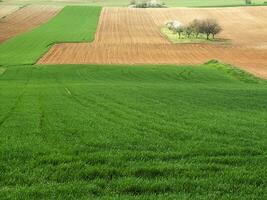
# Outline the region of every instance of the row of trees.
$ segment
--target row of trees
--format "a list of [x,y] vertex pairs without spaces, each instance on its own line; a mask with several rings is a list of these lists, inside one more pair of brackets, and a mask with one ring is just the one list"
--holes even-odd
[[163,3],[160,3],[160,1],[156,0],[130,0],[130,7],[141,8],[164,8],[167,6]]
[[179,37],[180,39],[182,34],[187,36],[189,39],[192,35],[195,36],[197,39],[201,33],[202,34],[206,35],[206,39],[209,40],[211,35],[214,40],[216,34],[220,33],[222,31],[222,27],[218,24],[216,20],[212,19],[208,19],[202,20],[195,19],[187,25],[185,26],[181,24],[178,24],[174,22],[169,22],[167,23],[167,27],[175,33],[179,35]]

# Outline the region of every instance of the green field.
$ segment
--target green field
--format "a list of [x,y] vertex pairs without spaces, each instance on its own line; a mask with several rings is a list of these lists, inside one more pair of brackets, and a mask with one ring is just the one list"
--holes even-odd
[[267,84],[244,73],[224,65],[211,63],[200,67],[150,66],[52,66],[46,67],[30,66],[10,67],[0,77],[0,150],[1,154],[0,199],[85,199],[89,198],[118,199],[127,199],[131,198],[139,199],[266,199],[267,171],[267,138],[266,134],[267,124]]
[[[75,1],[67,0],[63,1],[35,0],[4,0],[5,3],[12,4],[23,4],[27,3],[34,4],[51,4],[68,5],[79,4],[83,5],[100,6],[128,6],[130,2],[130,0],[81,0]],[[167,6],[172,7],[200,7],[205,6],[203,7],[216,6],[240,6],[245,5],[245,0],[165,0],[160,2],[164,2]],[[258,5],[262,4],[267,0],[252,0],[252,4],[254,5]]]
[[228,65],[221,64],[214,61],[200,66],[164,66],[62,65],[40,66],[32,64],[56,42],[93,41],[101,7],[67,7],[57,16],[45,25],[8,41],[0,46],[0,199],[62,199],[66,200],[71,199],[180,199],[239,199],[267,199],[266,189],[267,185],[267,82]]
[[101,10],[101,7],[93,7],[73,6],[65,7],[57,16],[47,23],[37,28],[30,32],[25,33],[19,36],[9,40],[3,44],[0,45],[0,65],[9,65],[30,64],[34,64],[53,44],[61,42],[82,42],[87,41],[89,42],[93,40]]

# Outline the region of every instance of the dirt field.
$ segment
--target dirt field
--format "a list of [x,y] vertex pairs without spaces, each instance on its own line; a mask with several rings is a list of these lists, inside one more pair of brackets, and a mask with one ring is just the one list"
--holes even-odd
[[0,20],[0,43],[6,40],[19,34],[30,30],[36,27],[41,24],[46,22],[50,19],[57,14],[61,7],[55,6],[27,6],[12,13],[12,14],[8,15]]
[[[75,44],[58,44],[52,47],[44,57],[39,60],[38,64],[141,64],[199,64],[207,61],[211,59],[217,59],[223,62],[242,67],[250,72],[267,79],[267,7],[244,7],[242,8],[211,8],[199,9],[187,8],[153,9],[104,8],[102,12],[100,21],[97,32],[95,41],[90,44],[83,43]],[[196,18],[197,19],[211,17],[216,18],[223,27],[224,31],[220,35],[221,38],[231,39],[231,44],[225,45],[199,44],[172,44],[160,34],[160,29],[167,20],[178,20],[185,23]]]
[[8,15],[15,11],[19,9],[19,6],[7,5],[0,5],[0,19],[7,16]]

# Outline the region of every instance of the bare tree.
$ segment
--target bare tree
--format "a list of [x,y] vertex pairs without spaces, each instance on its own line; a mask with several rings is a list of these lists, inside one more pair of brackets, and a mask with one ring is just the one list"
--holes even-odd
[[189,38],[193,32],[193,28],[189,25],[184,28],[186,29],[184,29],[187,36]]
[[213,37],[214,40],[216,34],[220,33],[222,31],[222,27],[218,24],[214,24],[213,28],[211,29],[211,33]]
[[192,21],[189,25],[192,29],[196,36],[197,39],[198,37],[201,32],[201,23],[203,23],[199,20],[196,19]]
[[181,37],[181,35],[184,31],[184,27],[182,26],[180,26],[176,28],[175,31],[179,36],[179,40]]
[[206,34],[207,40],[208,40],[210,35],[214,36],[212,37],[214,38],[216,34],[217,34],[222,31],[222,29],[220,25],[218,24],[216,20],[212,19],[207,19],[205,20],[201,23],[200,30],[201,33]]

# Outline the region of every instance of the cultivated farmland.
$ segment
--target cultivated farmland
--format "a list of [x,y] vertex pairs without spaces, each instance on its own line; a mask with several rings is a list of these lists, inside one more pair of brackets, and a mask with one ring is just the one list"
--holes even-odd
[[91,42],[94,38],[94,36],[98,21],[101,8],[99,7],[83,7],[75,6],[73,7],[67,7],[54,18],[50,21],[42,26],[38,28],[14,38],[7,41],[0,46],[0,65],[8,65],[29,64],[33,64],[37,62],[38,58],[48,50],[53,43],[64,42],[78,42],[82,41]]
[[[217,59],[223,62],[239,66],[259,76],[267,78],[267,40],[266,36],[267,32],[267,23],[266,19],[267,15],[267,8],[263,7],[250,7],[248,8],[230,8],[190,9],[186,8],[164,9],[149,9],[105,8],[102,12],[95,41],[91,44],[81,43],[76,43],[58,44],[54,46],[50,50],[44,57],[39,60],[38,64],[157,64],[199,64],[207,61],[211,59]],[[222,25],[224,30],[219,36],[231,40],[231,44],[227,45],[191,44],[171,44],[160,32],[160,28],[169,20],[174,19],[178,19],[185,23],[197,18],[205,18],[211,16],[218,20]]]
[[18,9],[19,9],[19,6],[5,5],[0,5],[0,19],[4,17],[5,17]]
[[27,31],[31,30],[36,27],[43,23],[47,22],[50,19],[57,14],[60,9],[60,7],[56,6],[27,6],[25,7],[20,9],[14,12],[6,17],[2,19],[0,19],[0,43],[8,39]]
[[[202,64],[211,58],[220,58],[234,62],[257,75],[265,77],[266,67],[265,8],[195,9],[169,9],[163,10],[89,7],[83,6],[66,6],[54,18],[30,31],[18,35],[0,44],[0,200],[24,199],[28,200],[53,199],[66,200],[70,199],[125,200],[170,200],[174,199],[189,200],[267,199],[266,189],[267,185],[267,81],[239,68],[213,60]],[[231,43],[227,45],[211,45],[195,44],[177,45],[170,43],[159,31],[165,21],[178,17],[185,23],[193,18],[205,18],[212,15],[219,21],[224,30],[219,36],[231,39]],[[165,65],[166,61],[177,64],[182,63],[202,63],[197,65]],[[146,63],[146,65],[136,65],[136,63]],[[47,65],[48,61],[57,63]],[[91,64],[71,64],[76,63],[93,63]],[[234,31],[231,35],[229,27]],[[226,22],[230,18],[233,22]]]

